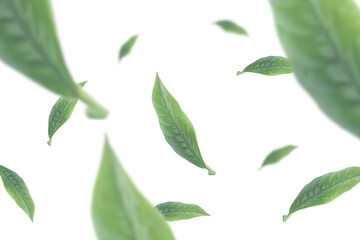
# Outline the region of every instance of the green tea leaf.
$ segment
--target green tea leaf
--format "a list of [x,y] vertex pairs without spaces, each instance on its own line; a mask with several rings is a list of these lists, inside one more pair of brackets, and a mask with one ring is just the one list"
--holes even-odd
[[120,60],[124,57],[128,55],[131,51],[134,45],[135,44],[138,37],[138,35],[134,35],[136,36],[133,36],[127,41],[123,44],[120,50],[119,55],[119,60]]
[[165,219],[168,221],[176,221],[190,219],[197,217],[206,216],[210,216],[210,215],[197,205],[191,204],[187,204],[179,202],[165,202],[167,203],[162,203],[157,205],[156,208],[158,209],[160,213],[164,215]]
[[0,0],[0,59],[10,66],[14,68],[49,90],[68,98],[79,98],[90,106],[87,111],[90,117],[99,118],[105,118],[108,112],[78,86],[73,80],[64,60],[58,40],[52,15],[50,4],[48,0]]
[[25,183],[21,177],[18,174],[11,170],[5,167],[0,165],[0,175],[2,179],[5,188],[8,193],[15,201],[18,206],[25,211],[25,212],[30,218],[32,222],[33,220],[35,209],[35,205],[31,197],[28,189]]
[[292,152],[293,150],[297,148],[297,146],[289,145],[278,149],[273,150],[265,159],[261,166],[259,170],[261,170],[264,166],[277,163]]
[[201,155],[194,127],[175,99],[167,90],[157,74],[152,95],[152,101],[159,120],[159,124],[167,142],[174,150],[177,153],[182,157],[200,168],[204,168],[208,170],[209,175],[215,175],[216,172],[206,165]]
[[273,10],[280,39],[296,76],[301,85],[306,89],[326,115],[341,126],[359,137],[360,133],[360,40],[360,10],[353,0],[313,0],[309,1],[295,0],[270,0]]
[[237,74],[238,76],[246,72],[249,72],[256,73],[268,76],[273,76],[292,73],[292,70],[289,62],[286,58],[279,56],[269,56],[267,57],[261,58],[257,60],[249,65],[242,71],[238,71]]
[[221,20],[214,23],[223,29],[223,30],[227,32],[241,35],[245,35],[247,36],[248,34],[246,30],[240,26],[233,22],[228,20]]
[[106,138],[103,152],[102,159],[95,185],[92,204],[92,217],[96,233],[99,240],[145,240],[175,240],[170,229],[162,215],[145,199],[135,186],[128,176],[123,168],[120,164],[107,139]]
[[[52,138],[55,133],[70,117],[79,99],[60,97],[57,101],[52,108],[49,116],[48,125],[48,131],[49,141],[47,142],[49,146],[51,146],[52,140]],[[85,81],[79,84],[82,88],[86,83],[87,81]]]
[[316,178],[304,187],[294,201],[290,207],[289,214],[282,217],[284,222],[295,212],[307,208],[320,205],[326,204],[332,201],[341,195],[345,192],[348,191],[358,184],[360,180],[360,167],[350,167],[336,172],[332,172]]

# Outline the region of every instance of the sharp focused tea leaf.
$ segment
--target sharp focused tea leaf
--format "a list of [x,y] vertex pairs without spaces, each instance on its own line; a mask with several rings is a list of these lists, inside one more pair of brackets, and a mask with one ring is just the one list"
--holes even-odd
[[292,70],[289,62],[286,58],[279,56],[270,56],[262,58],[261,58],[257,60],[249,65],[242,71],[238,71],[237,74],[238,76],[246,72],[249,72],[256,73],[269,76],[273,76],[292,73]]
[[137,189],[132,182],[118,161],[107,139],[106,138],[100,168],[97,178],[94,191],[92,205],[92,216],[98,240],[175,240],[164,218],[142,195]]
[[124,57],[128,55],[131,51],[134,45],[135,44],[138,37],[138,35],[134,35],[136,36],[132,36],[128,41],[123,44],[120,50],[119,55],[119,60],[120,60]]
[[297,146],[290,145],[277,149],[273,150],[266,158],[262,164],[262,165],[260,168],[260,170],[265,166],[267,165],[274,164],[278,162],[288,155],[295,149],[297,148]]
[[172,95],[167,90],[157,74],[152,96],[152,101],[158,117],[160,126],[166,140],[173,149],[177,153],[182,157],[200,168],[207,168],[209,175],[215,175],[216,172],[206,165],[201,155],[196,136],[195,130],[192,124],[180,107],[178,103]]
[[164,215],[165,219],[168,221],[176,221],[189,219],[202,216],[210,216],[209,214],[205,212],[202,208],[196,205],[192,204],[187,204],[179,202],[165,202],[167,203],[162,203],[156,206],[160,213]]
[[359,9],[353,0],[313,0],[309,1],[297,0],[270,0],[273,10],[280,39],[296,76],[301,85],[305,88],[314,99],[322,110],[333,120],[341,126],[359,137],[360,133],[360,41],[358,40],[360,36],[360,13]]
[[33,221],[35,206],[28,189],[25,183],[21,177],[18,174],[11,170],[6,168],[6,167],[0,165],[0,175],[3,181],[4,186],[9,195],[14,199],[18,206],[24,210],[26,214],[30,217],[31,221]]
[[222,20],[215,22],[215,24],[222,28],[225,31],[231,33],[242,35],[248,35],[247,31],[245,29],[233,22],[228,20]]
[[358,184],[360,180],[360,167],[350,167],[339,171],[326,174],[317,178],[316,178],[304,187],[294,201],[291,206],[288,215],[284,215],[283,220],[284,222],[295,212],[305,208],[321,205],[328,203],[332,201],[341,195],[345,192],[348,191]]
[[90,106],[87,112],[90,117],[99,118],[105,118],[108,112],[78,86],[73,80],[64,60],[60,47],[55,29],[49,1],[47,0],[0,0],[0,57],[5,63],[21,72],[46,88],[65,97],[72,98],[79,98]]
[[[48,125],[48,134],[49,138],[48,145],[51,146],[52,138],[55,133],[70,117],[79,99],[60,97],[57,101],[52,108],[49,116]],[[87,81],[85,81],[79,84],[82,88],[86,83]]]

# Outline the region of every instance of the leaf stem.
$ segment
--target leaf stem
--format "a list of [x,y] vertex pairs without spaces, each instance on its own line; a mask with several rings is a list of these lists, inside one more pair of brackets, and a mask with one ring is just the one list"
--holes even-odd
[[205,167],[208,171],[208,174],[210,175],[214,175],[217,173],[207,165],[205,163]]
[[283,222],[285,222],[289,219],[292,214],[292,213],[287,214],[289,215],[284,215],[283,218]]
[[79,86],[78,96],[82,101],[88,105],[87,111],[86,112],[88,116],[88,117],[98,119],[105,119],[108,115],[109,113],[107,109],[106,109],[98,103],[95,99],[82,89]]
[[46,143],[50,146],[51,146],[52,140],[52,138],[49,138],[49,141]]

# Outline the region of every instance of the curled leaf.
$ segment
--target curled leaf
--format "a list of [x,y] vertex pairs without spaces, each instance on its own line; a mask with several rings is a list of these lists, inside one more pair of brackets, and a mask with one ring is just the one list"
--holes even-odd
[[[57,101],[52,108],[49,116],[48,125],[48,131],[49,141],[47,142],[49,146],[51,146],[52,140],[52,138],[55,133],[70,117],[78,101],[78,99],[68,98],[62,97],[57,100]],[[82,88],[85,85],[87,81],[85,81],[79,84]]]
[[292,152],[294,150],[298,147],[293,145],[289,145],[278,149],[273,150],[265,159],[260,168],[261,170],[264,166],[277,163]]
[[292,71],[290,63],[286,58],[279,56],[269,56],[267,57],[261,58],[257,60],[249,65],[242,71],[238,71],[237,74],[238,76],[244,73],[249,72],[256,73],[268,76],[273,76],[292,73]]
[[332,172],[316,178],[304,187],[294,201],[290,207],[288,215],[283,215],[283,222],[287,221],[290,216],[295,212],[303,209],[315,206],[326,204],[332,201],[341,195],[345,192],[350,190],[359,183],[360,179],[360,167],[350,167],[336,172]]
[[5,188],[8,193],[14,200],[19,207],[24,210],[24,211],[30,218],[32,222],[33,220],[35,209],[35,205],[31,197],[28,189],[25,183],[21,177],[18,174],[11,170],[5,167],[0,165],[0,175],[2,179]]
[[167,203],[162,203],[157,205],[156,208],[158,209],[160,213],[164,215],[165,219],[168,221],[176,221],[190,219],[197,217],[204,216],[210,216],[210,215],[197,205],[193,204],[187,204],[179,202],[165,202]]
[[242,27],[231,21],[227,20],[220,20],[214,23],[217,25],[225,31],[227,32],[236,34],[241,35],[248,35],[247,31]]
[[214,175],[217,173],[207,165],[204,162],[200,152],[194,127],[175,99],[167,90],[157,74],[152,95],[152,101],[159,120],[159,124],[167,142],[174,150],[177,153],[182,157],[200,168],[204,168],[208,170],[209,175]]
[[133,36],[124,43],[121,48],[119,54],[119,60],[120,60],[124,57],[128,55],[131,51],[133,47],[137,40],[138,36],[139,35],[134,35],[136,36]]

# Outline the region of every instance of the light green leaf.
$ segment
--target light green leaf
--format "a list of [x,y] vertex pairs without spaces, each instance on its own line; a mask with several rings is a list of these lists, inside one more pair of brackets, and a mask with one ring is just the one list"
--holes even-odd
[[103,152],[102,159],[95,185],[92,204],[92,217],[96,233],[99,240],[175,240],[170,229],[162,215],[148,202],[138,190],[128,176],[123,168],[120,164],[107,139],[106,138]]
[[30,218],[32,222],[33,220],[35,209],[35,205],[31,197],[28,189],[25,183],[21,177],[18,174],[11,170],[5,167],[0,165],[0,175],[2,179],[5,188],[8,193],[15,201],[18,206],[25,211],[25,212]]
[[273,10],[280,39],[296,76],[298,80],[328,117],[347,130],[359,137],[360,133],[360,43],[360,10],[353,0],[278,0],[270,0]]
[[[49,146],[51,146],[52,140],[52,138],[55,133],[70,117],[79,99],[60,97],[57,101],[52,108],[49,116],[48,125],[48,131],[49,141],[47,142]],[[79,84],[82,88],[86,83],[87,81],[85,81]]]
[[163,214],[167,221],[176,221],[190,219],[197,217],[206,216],[210,216],[210,215],[197,205],[191,204],[187,204],[179,202],[165,202],[167,203],[162,203],[157,205],[156,207],[159,211],[162,215]]
[[152,101],[159,120],[159,124],[167,142],[174,150],[177,153],[182,157],[200,168],[204,168],[208,170],[209,175],[214,175],[217,173],[207,165],[204,162],[200,152],[194,127],[175,99],[167,90],[157,74],[152,95]]
[[133,36],[124,43],[121,48],[119,54],[119,60],[120,60],[124,57],[128,55],[131,51],[134,45],[135,44],[138,37],[138,35],[134,35],[136,36]]
[[278,149],[273,150],[265,159],[261,166],[259,170],[261,170],[264,166],[277,163],[292,152],[294,150],[298,147],[297,146],[289,145]]
[[304,187],[294,201],[290,207],[289,214],[282,217],[284,222],[295,212],[307,208],[320,205],[326,204],[332,201],[341,195],[345,192],[351,190],[354,186],[358,184],[360,180],[360,167],[351,167],[344,169],[337,172],[332,172],[316,178]]
[[292,73],[292,70],[289,62],[286,58],[279,56],[269,56],[267,57],[261,58],[257,60],[249,65],[242,71],[238,71],[237,74],[238,76],[246,72],[249,72],[256,73],[268,76],[273,76]]
[[231,21],[227,20],[222,20],[215,22],[215,24],[222,28],[225,31],[231,33],[242,35],[248,35],[247,31],[242,27]]
[[48,0],[0,0],[0,59],[10,66],[14,68],[44,87],[64,97],[73,98],[79,98],[83,101],[88,104],[88,116],[95,118],[106,118],[108,111],[101,106],[90,96],[81,89],[73,80],[64,60],[58,40],[52,15],[50,4]]

